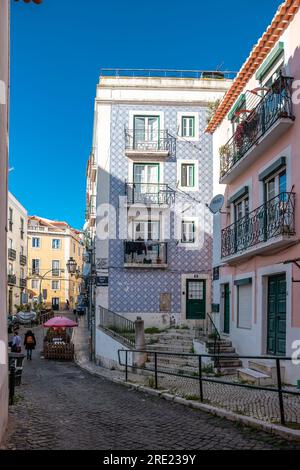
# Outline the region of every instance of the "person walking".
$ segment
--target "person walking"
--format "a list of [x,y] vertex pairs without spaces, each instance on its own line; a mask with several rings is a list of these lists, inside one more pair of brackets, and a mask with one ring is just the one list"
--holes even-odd
[[14,332],[13,340],[12,341],[11,352],[17,353],[21,353],[21,336],[20,338],[19,333],[16,329]]
[[27,360],[32,360],[32,351],[35,349],[36,345],[36,341],[34,333],[30,330],[28,330],[24,338],[24,345],[27,352]]

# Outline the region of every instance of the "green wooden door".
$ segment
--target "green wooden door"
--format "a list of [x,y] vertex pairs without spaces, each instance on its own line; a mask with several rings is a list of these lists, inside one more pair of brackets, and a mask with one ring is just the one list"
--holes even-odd
[[225,284],[224,287],[224,319],[223,332],[227,334],[231,333],[230,332],[230,286],[229,284]]
[[269,276],[268,281],[268,314],[267,337],[267,353],[273,355],[286,355],[286,276],[284,275]]
[[186,289],[186,317],[188,320],[205,319],[206,315],[206,280],[187,280]]

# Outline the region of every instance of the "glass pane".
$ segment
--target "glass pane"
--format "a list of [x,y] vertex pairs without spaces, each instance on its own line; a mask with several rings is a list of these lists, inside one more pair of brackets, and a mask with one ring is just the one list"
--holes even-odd
[[204,289],[203,288],[203,282],[189,282],[188,289],[188,296],[189,300],[203,300]]
[[279,192],[281,193],[286,192],[286,173],[285,171],[279,175]]

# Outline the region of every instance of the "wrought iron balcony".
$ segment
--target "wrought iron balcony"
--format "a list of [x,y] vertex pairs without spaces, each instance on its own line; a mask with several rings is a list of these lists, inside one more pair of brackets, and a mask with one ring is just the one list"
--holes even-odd
[[235,223],[222,230],[221,249],[222,259],[245,251],[260,244],[262,244],[278,237],[290,237],[295,235],[295,193],[288,192],[284,192],[265,203]]
[[124,246],[124,261],[125,267],[157,268],[163,268],[167,267],[167,243],[163,242],[145,241],[125,241]]
[[27,263],[27,257],[24,255],[20,255],[20,265],[25,266]]
[[11,285],[16,285],[16,275],[10,274],[8,274],[8,284]]
[[8,259],[12,261],[15,261],[16,259],[16,250],[9,248],[8,251]]
[[293,78],[289,77],[280,76],[275,82],[266,94],[260,101],[255,108],[249,111],[244,110],[248,117],[241,121],[231,139],[219,149],[220,159],[220,170],[221,180],[232,171],[232,170],[249,151],[258,144],[262,137],[266,135],[273,125],[279,120],[283,118],[293,121],[295,118],[293,114],[292,95],[292,86]]
[[22,279],[21,277],[20,282],[20,288],[26,288],[27,286],[27,281],[26,279]]
[[176,145],[176,139],[169,134],[167,130],[162,130],[158,131],[152,130],[133,130],[125,129],[125,148],[126,152],[143,153],[157,153],[166,156],[173,153],[175,149]]
[[130,204],[139,204],[137,203],[148,205],[166,205],[170,206],[174,202],[175,198],[175,191],[170,188],[167,184],[151,183],[125,183],[125,193],[127,197],[127,203]]

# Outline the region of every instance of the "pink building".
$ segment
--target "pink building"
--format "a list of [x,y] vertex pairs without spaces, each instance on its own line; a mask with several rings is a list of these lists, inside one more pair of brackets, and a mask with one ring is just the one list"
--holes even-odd
[[[293,352],[300,349],[300,282],[300,267],[295,260],[300,259],[300,49],[300,0],[286,0],[278,10],[271,24],[253,49],[206,130],[214,135],[214,153],[220,164],[218,172],[220,186],[215,185],[215,192],[224,192],[225,202],[221,215],[215,216],[214,253],[214,302],[222,335],[229,338],[240,355],[292,356]],[[251,380],[256,376],[256,372],[271,373],[270,361],[259,361],[254,364],[244,360],[245,377]],[[300,367],[286,361],[284,371],[286,383],[296,383],[300,378]]]

